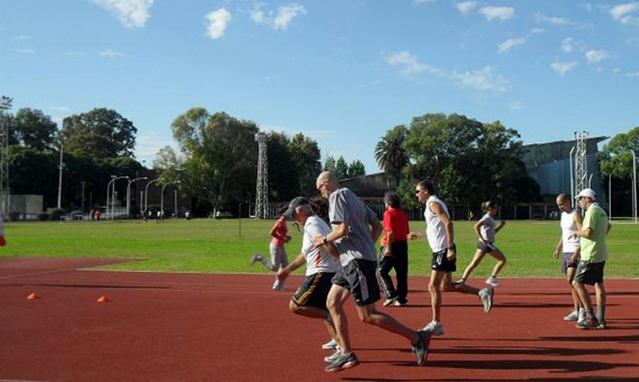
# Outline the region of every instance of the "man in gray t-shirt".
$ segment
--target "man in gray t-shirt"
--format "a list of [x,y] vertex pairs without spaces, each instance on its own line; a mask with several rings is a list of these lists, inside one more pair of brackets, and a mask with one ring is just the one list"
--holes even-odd
[[318,246],[333,242],[339,253],[342,266],[332,280],[333,284],[326,301],[336,330],[341,353],[325,370],[329,372],[341,371],[356,366],[359,362],[351,348],[344,304],[347,299],[352,295],[355,301],[359,319],[365,323],[372,324],[402,336],[410,340],[417,357],[418,366],[425,363],[431,333],[420,331],[415,331],[402,324],[389,315],[376,310],[375,304],[380,298],[380,292],[375,273],[377,265],[375,244],[383,228],[376,216],[351,190],[341,187],[335,175],[326,170],[317,177],[316,186],[323,196],[329,200],[329,219],[333,229],[328,235],[315,235],[314,244]]

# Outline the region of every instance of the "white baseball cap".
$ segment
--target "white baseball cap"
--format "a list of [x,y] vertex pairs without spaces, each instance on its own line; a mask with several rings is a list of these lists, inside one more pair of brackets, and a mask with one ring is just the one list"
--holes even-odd
[[596,193],[590,188],[586,188],[582,190],[581,191],[576,197],[576,199],[579,199],[583,197],[587,197],[594,201],[596,200]]

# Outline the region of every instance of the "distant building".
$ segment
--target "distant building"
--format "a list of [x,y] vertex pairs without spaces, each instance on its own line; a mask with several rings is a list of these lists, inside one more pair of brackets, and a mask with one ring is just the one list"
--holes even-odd
[[[576,149],[576,140],[559,141],[537,144],[523,145],[524,154],[522,158],[528,173],[539,185],[542,196],[554,196],[562,192],[570,193],[571,183],[571,172],[570,168],[571,162],[571,150]],[[598,151],[598,143],[609,138],[601,136],[586,139],[587,172],[591,178],[591,187],[595,190],[601,202],[605,202],[607,198],[595,158]],[[574,175],[574,155],[573,157],[573,177]]]

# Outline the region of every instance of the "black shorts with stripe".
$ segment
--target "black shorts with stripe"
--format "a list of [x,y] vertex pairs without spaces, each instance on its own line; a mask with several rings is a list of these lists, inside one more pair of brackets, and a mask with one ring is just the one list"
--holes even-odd
[[[431,269],[439,272],[443,272],[448,273],[456,271],[456,259],[450,260],[447,258],[448,248],[447,248],[440,251],[432,253]],[[457,246],[453,245],[452,249],[456,254],[456,247]]]
[[299,306],[311,306],[323,309],[326,309],[326,302],[329,291],[332,285],[332,279],[336,273],[325,273],[319,272],[312,275],[307,276],[292,298],[293,303]]
[[579,283],[583,284],[592,285],[603,282],[605,262],[593,263],[586,261],[581,260],[577,267],[576,273],[573,280]]
[[377,262],[358,259],[354,259],[334,275],[332,282],[337,285],[349,290],[353,297],[357,306],[366,306],[374,303],[380,299],[380,290],[376,276]]

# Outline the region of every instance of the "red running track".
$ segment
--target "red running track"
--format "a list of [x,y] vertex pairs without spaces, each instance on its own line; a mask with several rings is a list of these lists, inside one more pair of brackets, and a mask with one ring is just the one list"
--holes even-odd
[[[486,316],[477,297],[445,293],[443,316],[446,335],[432,339],[427,366],[417,367],[408,342],[402,338],[359,322],[351,303],[348,310],[353,344],[361,362],[360,366],[338,373],[325,373],[323,357],[329,354],[319,346],[328,339],[321,322],[291,314],[287,308],[289,299],[301,277],[292,277],[284,292],[271,291],[272,276],[263,275],[174,274],[90,271],[85,269],[119,261],[95,259],[2,258],[0,264],[0,382],[86,382],[267,381],[288,382],[311,381],[575,381],[639,381],[639,280],[607,280],[609,331],[580,331],[561,319],[569,310],[569,297],[565,282],[559,279],[503,279],[501,287],[497,289],[494,310]],[[380,308],[413,328],[423,327],[431,318],[426,278],[411,278],[408,307]],[[111,301],[105,303],[95,302],[103,294]],[[39,295],[39,299],[26,299],[32,291]]]

